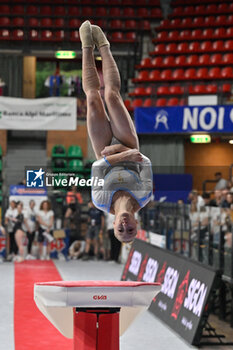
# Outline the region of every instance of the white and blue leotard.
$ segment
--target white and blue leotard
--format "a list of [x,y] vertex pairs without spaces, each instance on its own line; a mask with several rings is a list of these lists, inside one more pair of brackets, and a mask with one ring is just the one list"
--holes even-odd
[[153,182],[153,178],[151,162],[146,156],[142,155],[143,159],[142,162],[123,162],[112,165],[109,163],[105,157],[94,162],[92,166],[92,177],[105,180],[103,186],[98,185],[92,186],[92,200],[95,206],[101,210],[109,213],[111,207],[113,195],[118,191],[126,191],[136,200],[141,208],[145,206],[152,198]]

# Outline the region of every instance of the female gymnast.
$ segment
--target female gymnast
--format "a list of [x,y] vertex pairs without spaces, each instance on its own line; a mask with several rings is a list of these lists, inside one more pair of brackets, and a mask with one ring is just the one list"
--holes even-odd
[[[87,125],[88,131],[97,160],[92,164],[92,176],[104,180],[104,186],[92,186],[92,200],[95,206],[101,210],[115,214],[114,228],[114,232],[117,239],[122,242],[132,242],[137,233],[137,221],[134,216],[136,212],[150,201],[152,194],[152,174],[151,163],[149,159],[140,153],[138,139],[133,122],[124,104],[120,94],[120,77],[118,69],[110,50],[110,45],[101,28],[95,25],[91,25],[89,21],[85,21],[81,26],[79,30],[82,47],[82,77],[83,89],[86,95],[87,101]],[[102,58],[102,64],[103,76],[105,88],[104,97],[108,113],[106,111],[100,93],[100,83],[97,71],[93,52],[96,44]]]

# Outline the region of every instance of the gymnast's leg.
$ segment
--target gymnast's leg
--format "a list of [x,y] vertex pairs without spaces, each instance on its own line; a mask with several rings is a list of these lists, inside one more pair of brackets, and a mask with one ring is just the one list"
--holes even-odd
[[109,43],[106,38],[99,26],[92,25],[92,34],[94,42],[96,43],[100,52],[102,58],[103,70],[103,75],[105,87],[105,99],[109,114],[112,132],[114,136],[126,146],[133,148],[139,148],[138,138],[136,132],[133,122],[125,106],[120,93],[120,85],[121,85],[119,72],[116,64],[111,52]]
[[83,89],[86,95],[87,101],[87,123],[88,133],[91,140],[94,151],[97,159],[102,158],[101,153],[102,150],[111,143],[112,137],[112,132],[110,124],[107,118],[106,112],[104,107],[100,93],[100,83],[98,73],[96,68],[95,63],[93,52],[94,47],[91,30],[91,26],[89,21],[85,21],[80,28],[80,36],[82,44],[82,69]]

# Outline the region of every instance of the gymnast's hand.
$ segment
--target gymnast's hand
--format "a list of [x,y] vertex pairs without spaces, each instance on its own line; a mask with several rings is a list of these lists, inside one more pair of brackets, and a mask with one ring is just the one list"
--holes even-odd
[[138,149],[130,149],[122,153],[126,154],[124,156],[124,160],[136,162],[140,162],[144,159],[143,158],[141,154]]
[[121,144],[116,144],[114,145],[107,146],[102,150],[101,155],[104,156],[102,157],[107,156],[121,152],[128,150],[129,150],[131,149]]

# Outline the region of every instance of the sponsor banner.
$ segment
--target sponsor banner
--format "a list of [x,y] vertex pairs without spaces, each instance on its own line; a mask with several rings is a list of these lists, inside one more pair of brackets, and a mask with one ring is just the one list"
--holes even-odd
[[22,185],[11,185],[10,188],[10,194],[9,201],[13,200],[17,202],[19,201],[23,203],[24,207],[25,208],[29,207],[29,203],[31,199],[35,201],[35,209],[38,210],[40,206],[41,202],[48,199],[47,194],[47,189],[45,188],[28,188]]
[[69,237],[66,232],[66,236],[67,237],[63,238],[56,239],[50,243],[50,257],[53,258],[59,258],[59,255],[62,254],[66,257],[68,256],[69,241]]
[[193,107],[189,106],[178,106],[176,107],[166,107],[158,108],[160,107],[146,108],[140,107],[135,109],[135,121],[137,133],[154,133],[158,134],[169,133],[191,133],[200,132],[217,133],[215,132],[226,133],[233,132],[233,106],[197,106]]
[[150,311],[163,321],[179,334],[187,341],[191,344],[198,344],[200,335],[201,320],[204,310],[207,311],[207,301],[215,280],[216,272],[211,269],[168,251],[136,239],[133,244],[126,263],[122,276],[122,280],[128,280],[150,282],[158,282],[162,284],[161,291],[153,301],[150,307]]
[[6,236],[3,236],[0,231],[0,258],[5,258],[6,256]]
[[21,130],[76,130],[77,112],[77,105],[76,98],[66,97],[56,97],[37,99],[29,99],[6,97],[0,97],[0,129]]

